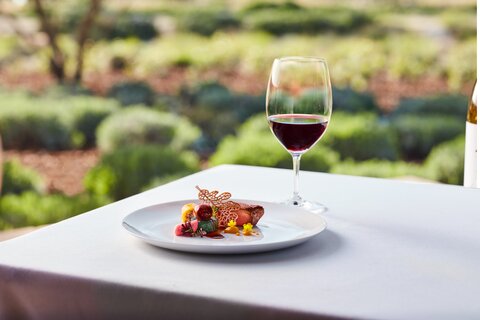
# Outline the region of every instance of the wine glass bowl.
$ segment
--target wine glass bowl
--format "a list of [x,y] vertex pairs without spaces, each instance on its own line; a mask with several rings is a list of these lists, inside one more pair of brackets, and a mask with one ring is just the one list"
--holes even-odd
[[320,204],[304,200],[300,197],[298,189],[298,180],[301,156],[316,144],[326,131],[332,112],[332,97],[329,73],[326,61],[322,58],[308,57],[285,57],[274,60],[267,88],[266,103],[266,112],[271,131],[284,148],[292,155],[294,174],[294,188],[293,197],[286,202],[291,205],[300,206],[313,211],[323,211],[327,208]]

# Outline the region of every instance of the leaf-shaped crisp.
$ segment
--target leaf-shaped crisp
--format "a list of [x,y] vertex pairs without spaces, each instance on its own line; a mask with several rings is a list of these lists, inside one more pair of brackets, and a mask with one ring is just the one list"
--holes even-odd
[[231,198],[231,194],[228,192],[226,192],[219,194],[219,192],[215,190],[216,191],[211,191],[211,192],[206,189],[202,189],[197,186],[195,187],[199,190],[198,197],[201,201],[211,204],[212,206],[219,207],[226,201]]
[[221,193],[220,195],[218,191],[209,191],[205,189],[202,189],[197,186],[196,187],[199,191],[198,196],[199,200],[209,204],[212,206],[216,207],[216,216],[220,227],[226,227],[230,220],[236,221],[238,217],[237,210],[241,207],[239,203],[229,200],[231,197],[231,193],[227,192]]

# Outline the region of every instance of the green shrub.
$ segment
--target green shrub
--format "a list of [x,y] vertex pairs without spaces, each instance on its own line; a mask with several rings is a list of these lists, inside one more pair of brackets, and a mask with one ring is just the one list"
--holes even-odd
[[383,160],[369,160],[361,162],[356,162],[350,160],[338,163],[334,165],[330,171],[332,173],[350,175],[383,178],[389,178],[405,176],[425,176],[421,166],[416,164],[399,161],[394,162]]
[[333,31],[342,33],[349,32],[366,25],[370,22],[371,18],[364,13],[357,11],[345,9],[329,8],[308,8],[303,9],[289,10],[282,8],[267,8],[260,10],[256,10],[244,15],[244,20],[247,27],[254,30],[262,30],[277,35],[289,33],[308,33],[312,34],[324,31]]
[[108,96],[118,100],[121,104],[125,106],[139,104],[152,105],[155,100],[155,93],[153,89],[145,82],[133,81],[128,81],[126,82],[118,83],[112,86],[108,92]]
[[57,84],[50,86],[40,93],[42,94],[35,97],[42,99],[43,98],[48,98],[54,100],[64,99],[68,99],[74,96],[86,97],[91,96],[94,94],[91,90],[85,87],[80,84]]
[[85,194],[72,197],[58,194],[48,195],[40,195],[34,192],[25,192],[19,195],[10,194],[0,197],[0,229],[7,229],[35,225],[42,225],[56,222],[99,207],[108,203],[107,199],[100,197],[93,197]]
[[182,106],[182,101],[177,96],[164,94],[159,94],[156,98],[155,105],[154,103],[153,109],[157,110],[158,111],[168,111],[174,113],[178,113]]
[[190,94],[190,98],[189,98],[194,105],[208,108],[216,110],[220,110],[224,109],[228,110],[232,107],[230,104],[232,97],[232,95],[228,88],[221,84],[215,81],[211,82],[203,82],[197,85]]
[[224,102],[229,102],[230,97],[231,99],[232,94],[228,88],[219,82],[215,81],[203,81],[205,82],[200,82],[193,86],[189,87],[185,86],[180,89],[179,95],[182,100],[191,107],[193,106],[200,105],[208,107],[214,109],[223,108],[227,109],[230,107]]
[[126,11],[119,14],[110,14],[109,17],[105,15],[103,17],[97,24],[97,33],[103,33],[105,37],[109,39],[122,38],[136,37],[142,40],[151,40],[158,35],[153,23],[154,16],[149,14],[144,14],[137,12],[128,12]]
[[395,133],[390,127],[380,122],[377,116],[372,113],[350,114],[339,112],[334,112],[326,133],[321,143],[328,146],[339,153],[342,159],[351,158],[358,161],[372,159],[398,160],[398,151],[398,142],[396,138]]
[[236,94],[232,97],[231,106],[235,117],[239,123],[242,123],[249,118],[254,115],[265,110],[265,94],[259,95],[254,96],[245,94]]
[[184,105],[180,112],[201,128],[202,132],[202,138],[197,142],[196,149],[200,152],[209,153],[214,150],[219,141],[229,134],[233,134],[238,125],[249,117],[265,108],[264,96],[251,96],[231,93],[225,86],[217,82],[203,82],[191,88],[182,88],[180,95]]
[[359,112],[378,112],[379,110],[377,105],[375,99],[372,94],[368,93],[364,93],[358,92],[349,88],[343,88],[332,87],[333,103],[333,108],[334,112],[340,111],[356,113]]
[[430,177],[435,180],[445,183],[459,185],[463,184],[464,166],[464,157],[465,137],[462,135],[455,139],[442,143],[432,149],[425,162],[424,166]]
[[82,95],[69,96],[63,88],[58,90],[51,91],[45,96],[34,97],[23,93],[0,93],[0,118],[0,130],[2,134],[3,142],[5,149],[35,149],[62,150],[81,146],[92,147],[95,143],[95,130],[99,123],[108,115],[118,109],[118,104],[114,101],[101,98]]
[[476,68],[474,67],[477,55],[477,44],[476,37],[472,37],[467,40],[461,42],[456,45],[455,48],[450,50],[446,55],[444,62],[446,65],[444,68],[447,75],[449,88],[456,90],[460,90],[465,83],[470,83],[477,78]]
[[17,194],[21,193],[25,191],[34,191],[38,193],[43,193],[45,188],[43,180],[39,174],[35,170],[25,167],[16,159],[11,159],[13,160],[8,160],[3,163],[3,171],[2,194],[6,194],[11,193]]
[[475,9],[468,12],[463,10],[446,10],[441,16],[442,20],[449,30],[455,37],[460,39],[464,39],[476,36],[477,32],[477,27]]
[[142,146],[134,146],[122,148],[103,156],[99,164],[88,172],[85,179],[85,186],[87,190],[94,194],[104,196],[108,196],[116,200],[129,196],[139,192],[145,187],[151,184],[154,179],[159,178],[163,178],[173,175],[184,175],[192,173],[200,169],[198,160],[194,154],[187,152],[180,152],[176,151],[156,145],[144,145]]
[[440,143],[451,139],[463,133],[465,129],[465,122],[456,119],[449,116],[435,115],[428,116],[408,115],[404,115],[396,117],[392,121],[392,127],[395,131],[398,139],[403,157],[407,159],[422,159],[426,157],[433,147]]
[[234,118],[240,122],[242,122],[251,116],[265,109],[265,94],[255,96],[244,94],[236,94],[232,92],[225,86],[215,81],[209,81],[207,82],[203,82],[191,89],[185,88],[181,95],[186,104],[189,104],[193,108],[208,109],[215,112],[224,111],[231,113]]
[[407,114],[413,114],[421,116],[436,115],[447,115],[455,117],[455,118],[464,120],[466,117],[466,111],[468,100],[466,96],[460,95],[441,95],[437,96],[418,98],[409,98],[401,100],[399,104],[391,116],[395,116]]
[[123,146],[143,144],[149,144],[168,145],[177,151],[189,147],[200,136],[200,130],[192,124],[185,118],[169,113],[152,110],[141,106],[121,110],[113,114],[104,120],[98,128],[97,133],[98,146],[102,152],[109,152]]
[[[386,52],[384,42],[363,36],[358,35],[347,37],[334,37],[326,38],[324,36],[318,40],[317,45],[325,47],[325,49],[321,49],[317,47],[317,52],[323,56],[324,55],[328,61],[333,83],[343,86],[349,86],[359,90],[364,90],[368,89],[369,80],[377,74],[389,68],[387,61],[389,57]],[[330,49],[326,50],[327,46]]]
[[389,74],[397,78],[416,78],[424,76],[427,74],[435,76],[439,75],[441,71],[438,57],[441,56],[441,49],[438,42],[431,38],[426,36],[408,35],[396,35],[394,34],[385,40],[386,53],[388,57],[387,65]]
[[74,134],[80,134],[81,143],[78,143],[84,147],[92,147],[96,145],[96,129],[103,120],[119,109],[119,105],[114,100],[92,97],[73,97],[68,99],[65,108],[68,109],[66,113],[66,117],[70,127]]
[[246,7],[241,10],[242,14],[246,14],[250,13],[267,9],[288,10],[293,10],[302,9],[302,7],[296,3],[291,1],[286,1],[282,3],[264,2],[254,2],[247,5]]
[[5,149],[31,149],[44,148],[50,150],[59,150],[71,148],[71,131],[63,119],[63,115],[59,110],[58,104],[56,105],[47,100],[34,99],[24,94],[18,93],[12,94],[4,93],[0,93],[0,132],[2,133],[3,145]]
[[[223,139],[209,161],[211,165],[217,165],[226,163],[285,168],[292,168],[292,157],[281,145],[275,138],[268,128],[268,124],[263,114],[251,118],[239,129],[239,133],[237,137],[229,136]],[[310,150],[302,157],[301,166],[303,170],[320,171],[328,171],[333,164],[338,161],[339,157],[337,153],[320,144],[314,147]]]
[[188,12],[180,19],[179,25],[182,30],[200,34],[205,36],[209,36],[219,30],[230,29],[239,27],[240,23],[229,11],[223,10],[200,10],[196,9]]
[[[149,40],[157,36],[157,32],[153,23],[154,15],[146,13],[123,11],[116,11],[102,10],[97,17],[94,25],[90,33],[90,37],[96,40],[103,39],[110,39],[135,37],[144,40]],[[61,26],[63,32],[73,33],[81,21],[87,9],[86,5],[79,2],[68,10],[62,14],[59,14],[65,22]]]

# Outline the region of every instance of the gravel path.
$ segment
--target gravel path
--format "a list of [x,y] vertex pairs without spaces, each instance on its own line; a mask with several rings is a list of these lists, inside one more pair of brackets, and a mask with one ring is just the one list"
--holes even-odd
[[18,159],[24,165],[32,168],[39,172],[45,180],[48,191],[52,192],[59,191],[69,195],[74,195],[84,191],[83,182],[83,178],[87,171],[97,164],[99,157],[99,152],[95,149],[90,150],[58,151],[57,152],[37,151],[4,151],[4,159]]

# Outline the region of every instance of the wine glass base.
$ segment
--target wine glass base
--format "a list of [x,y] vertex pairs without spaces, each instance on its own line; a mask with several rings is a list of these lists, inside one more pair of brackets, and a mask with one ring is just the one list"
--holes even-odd
[[282,203],[290,206],[302,208],[306,210],[310,211],[314,213],[323,213],[327,211],[328,209],[326,206],[320,203],[316,202],[314,202],[302,199],[303,198],[295,199],[291,198],[283,202]]

